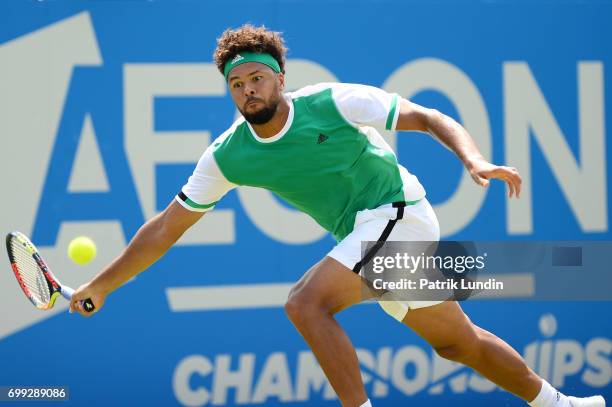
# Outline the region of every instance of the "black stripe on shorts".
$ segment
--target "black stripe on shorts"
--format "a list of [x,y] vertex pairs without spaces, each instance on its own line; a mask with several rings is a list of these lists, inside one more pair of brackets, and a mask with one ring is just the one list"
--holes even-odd
[[353,271],[358,274],[361,270],[363,266],[369,263],[378,251],[382,247],[389,236],[398,220],[402,219],[404,214],[404,209],[406,205],[406,202],[393,202],[392,206],[397,209],[397,215],[395,219],[389,220],[385,228],[375,244],[367,251],[361,261],[360,261],[354,266]]

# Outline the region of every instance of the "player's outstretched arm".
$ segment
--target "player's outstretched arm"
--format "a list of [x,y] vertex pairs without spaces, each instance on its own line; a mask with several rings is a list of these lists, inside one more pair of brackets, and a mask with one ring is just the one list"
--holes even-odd
[[517,198],[520,196],[521,178],[516,168],[504,166],[498,166],[488,162],[479,151],[472,138],[464,127],[451,118],[434,109],[429,109],[406,100],[400,100],[400,112],[395,130],[420,131],[429,133],[451,150],[459,157],[475,182],[481,186],[488,187],[490,179],[500,179],[507,183],[509,189],[508,193],[510,198],[515,194]]
[[139,273],[145,270],[161,257],[182,235],[188,229],[202,217],[204,213],[189,211],[173,200],[171,204],[161,213],[151,219],[143,225],[120,255],[109,265],[100,272],[88,283],[78,288],[72,298],[70,305],[70,312],[76,311],[85,316],[92,315],[85,312],[79,302],[91,297],[97,311],[103,306],[106,296]]

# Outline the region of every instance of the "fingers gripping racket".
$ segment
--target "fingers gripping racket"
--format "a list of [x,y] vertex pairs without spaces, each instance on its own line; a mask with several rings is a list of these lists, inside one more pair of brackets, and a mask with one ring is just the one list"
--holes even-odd
[[[38,308],[43,310],[47,310],[53,307],[59,294],[69,301],[74,293],[73,289],[60,283],[58,279],[54,276],[49,268],[34,245],[24,234],[15,231],[8,234],[6,238],[6,245],[9,259],[14,273],[23,291],[30,301]],[[82,301],[82,305],[86,312],[92,312],[96,309],[90,298]]]

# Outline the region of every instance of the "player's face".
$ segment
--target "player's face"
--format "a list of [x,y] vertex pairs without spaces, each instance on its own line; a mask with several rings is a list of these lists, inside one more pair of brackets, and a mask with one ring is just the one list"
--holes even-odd
[[276,112],[282,97],[282,91],[284,87],[284,77],[282,73],[277,73],[267,66],[256,62],[249,62],[238,66],[230,71],[228,80],[228,84],[232,98],[238,109],[246,120],[252,124],[265,124],[273,117]]

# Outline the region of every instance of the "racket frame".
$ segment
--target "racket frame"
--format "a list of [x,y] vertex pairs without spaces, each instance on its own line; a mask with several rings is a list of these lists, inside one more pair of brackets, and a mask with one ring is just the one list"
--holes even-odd
[[[31,242],[29,238],[22,233],[17,231],[13,231],[6,236],[6,244],[8,257],[14,274],[23,292],[36,308],[44,310],[51,309],[60,295],[61,295],[70,302],[74,290],[69,287],[62,285],[53,274],[48,266],[42,258],[35,245]],[[43,274],[50,293],[50,298],[47,304],[42,304],[37,301],[23,280],[22,273],[19,269],[15,257],[11,244],[14,239],[25,248],[32,257]]]

